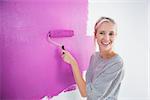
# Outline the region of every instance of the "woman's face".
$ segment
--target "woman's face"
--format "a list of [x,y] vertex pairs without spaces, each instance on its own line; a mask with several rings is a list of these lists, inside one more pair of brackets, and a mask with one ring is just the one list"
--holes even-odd
[[113,45],[116,35],[116,25],[110,22],[103,22],[102,24],[97,27],[97,31],[96,36],[97,42],[99,46],[99,49],[103,51],[108,51],[112,50]]

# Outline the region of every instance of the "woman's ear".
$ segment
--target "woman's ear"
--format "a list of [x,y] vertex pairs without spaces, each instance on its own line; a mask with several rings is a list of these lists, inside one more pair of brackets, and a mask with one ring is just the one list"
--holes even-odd
[[96,39],[97,38],[96,33],[95,31],[94,33],[94,38]]

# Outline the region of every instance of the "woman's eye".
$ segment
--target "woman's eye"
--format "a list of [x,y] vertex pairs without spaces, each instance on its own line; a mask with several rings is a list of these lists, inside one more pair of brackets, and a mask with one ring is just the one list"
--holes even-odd
[[99,34],[104,34],[104,32],[100,32]]
[[115,34],[112,32],[108,34],[111,36]]

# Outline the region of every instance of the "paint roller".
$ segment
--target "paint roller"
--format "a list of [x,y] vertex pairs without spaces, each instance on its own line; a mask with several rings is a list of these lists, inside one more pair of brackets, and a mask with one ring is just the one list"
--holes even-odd
[[65,30],[61,29],[63,30],[53,30],[49,31],[48,36],[48,42],[52,43],[52,44],[60,47],[64,50],[65,50],[64,45],[63,45],[52,40],[52,38],[59,38],[66,37],[70,37],[74,36],[74,31],[72,30]]

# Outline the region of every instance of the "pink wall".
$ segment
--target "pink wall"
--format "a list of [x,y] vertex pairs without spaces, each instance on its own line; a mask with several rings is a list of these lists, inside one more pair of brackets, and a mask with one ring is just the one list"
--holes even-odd
[[2,36],[2,13],[1,15],[2,9],[2,3],[0,3],[0,100],[2,96],[1,92],[2,94],[2,49],[3,45]]
[[46,95],[52,96],[56,95],[71,85],[74,84],[74,80],[71,69],[69,65],[63,62],[60,56],[60,49],[57,47],[47,42],[46,37],[49,30],[58,29],[71,29],[75,32],[73,37],[55,39],[55,41],[59,42],[65,45],[65,48],[71,52],[76,58],[78,60],[81,71],[85,70],[88,66],[89,58],[93,50],[93,42],[92,37],[86,37],[87,12],[88,3],[87,0],[76,0],[72,1],[68,0],[38,0],[36,3],[34,0],[30,1],[29,0],[25,1],[18,1],[13,0],[11,1],[5,1],[1,2],[2,10],[2,29],[0,41],[2,43],[1,48],[2,53],[1,56],[2,58],[0,64],[2,69],[1,73],[2,77],[1,98],[4,99],[39,99]]

